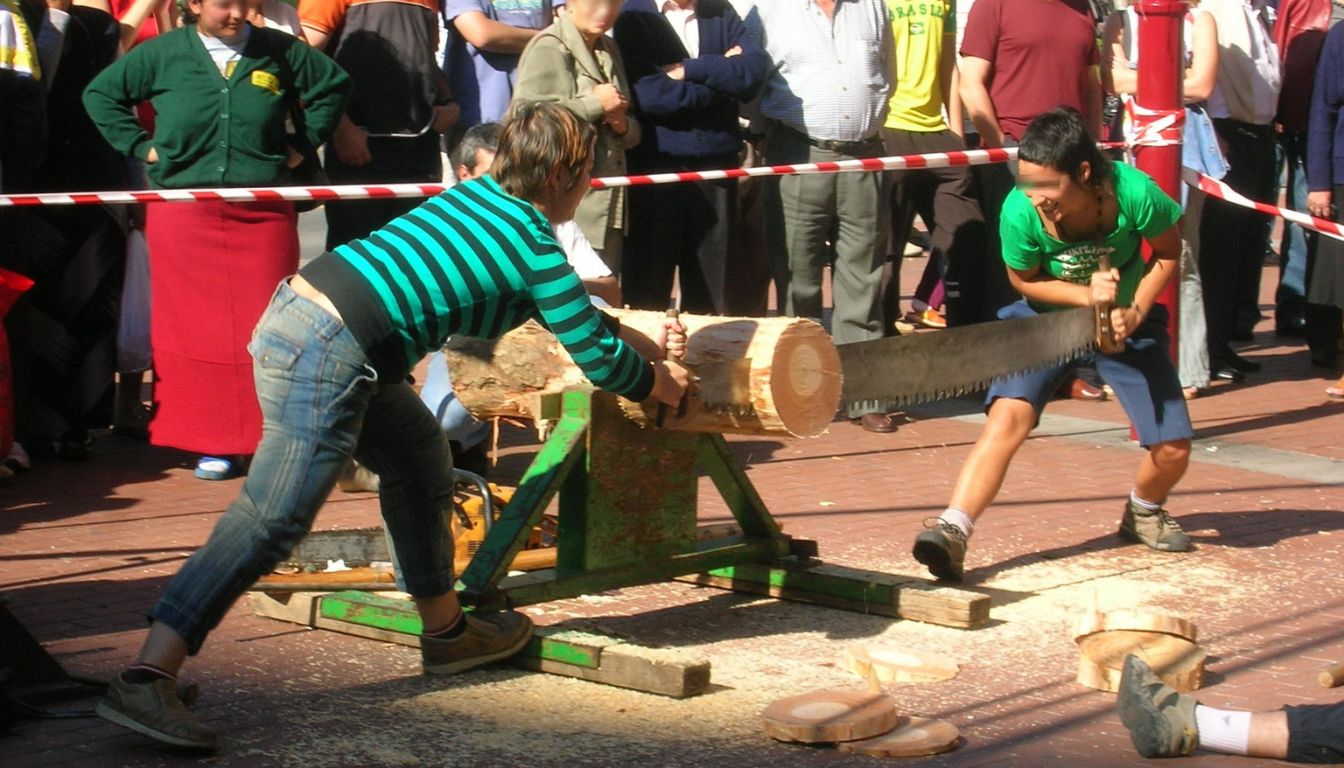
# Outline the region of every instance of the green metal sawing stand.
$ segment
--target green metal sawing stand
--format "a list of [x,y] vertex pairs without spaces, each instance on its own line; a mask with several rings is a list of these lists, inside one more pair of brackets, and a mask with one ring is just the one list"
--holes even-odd
[[[553,431],[521,479],[518,488],[460,578],[459,591],[465,603],[483,609],[543,602],[616,588],[644,584],[745,563],[767,563],[790,552],[790,538],[782,534],[721,436],[642,427],[625,418],[612,395],[592,390],[570,390],[543,403],[543,417],[556,419]],[[556,568],[518,576],[506,577],[508,567],[556,493],[559,497]],[[707,472],[726,501],[741,530],[741,538],[697,543],[697,463]]]
[[[547,397],[541,417],[555,420],[554,428],[458,582],[464,604],[486,610],[548,601],[693,575],[698,583],[971,629],[988,622],[989,599],[981,594],[934,586],[919,580],[825,565],[815,560],[815,543],[783,534],[722,436],[643,427],[624,417],[613,394],[579,388]],[[509,577],[508,567],[558,492],[557,567]],[[710,477],[738,524],[740,537],[697,540],[697,467]]]
[[[546,396],[540,417],[554,421],[554,428],[498,519],[494,521],[457,585],[465,606],[482,611],[543,602],[672,579],[864,612],[975,629],[988,623],[989,598],[983,594],[933,585],[918,579],[828,565],[815,559],[815,543],[783,534],[721,435],[642,427],[626,418],[613,395],[585,389]],[[710,662],[673,649],[645,649],[618,639],[557,626],[537,628],[531,642],[511,663],[531,669],[681,698],[705,692],[709,686]],[[267,593],[263,586],[253,602],[259,615],[390,642],[417,646],[422,623],[410,599],[358,591]],[[380,535],[373,530],[310,533],[307,560],[339,557],[364,562],[388,557]],[[508,568],[557,494],[559,507],[555,568],[510,576]],[[727,538],[697,528],[698,470],[708,474],[736,520],[736,534]]]

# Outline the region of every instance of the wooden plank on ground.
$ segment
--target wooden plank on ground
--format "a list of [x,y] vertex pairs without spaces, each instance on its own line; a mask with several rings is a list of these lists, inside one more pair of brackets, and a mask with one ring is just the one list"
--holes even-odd
[[679,579],[686,582],[873,614],[889,616],[960,628],[979,628],[988,624],[990,601],[987,596],[965,590],[935,585],[908,577],[824,564],[800,564],[747,564],[726,567]]
[[[518,667],[682,699],[702,693],[709,687],[711,662],[683,651],[645,648],[605,636],[553,627],[537,628],[529,645],[509,662]],[[419,619],[410,600],[391,593],[379,595],[356,592],[331,593],[299,592],[279,594],[252,592],[254,610],[257,615],[361,637],[419,648]]]

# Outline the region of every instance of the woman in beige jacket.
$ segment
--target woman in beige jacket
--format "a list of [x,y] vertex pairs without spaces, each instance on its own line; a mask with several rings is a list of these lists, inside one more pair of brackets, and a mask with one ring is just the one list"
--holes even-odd
[[[629,114],[630,90],[617,44],[605,33],[614,25],[622,0],[570,0],[551,26],[532,39],[521,56],[513,103],[548,101],[559,103],[599,129],[592,177],[626,174],[625,150],[640,143],[640,128],[634,116]],[[574,217],[583,233],[615,274],[619,275],[622,245],[627,224],[625,188],[589,190]]]

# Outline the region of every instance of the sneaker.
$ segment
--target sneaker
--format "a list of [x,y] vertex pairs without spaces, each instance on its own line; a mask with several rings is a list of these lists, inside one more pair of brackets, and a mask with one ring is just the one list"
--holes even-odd
[[1122,538],[1134,542],[1140,542],[1156,550],[1174,552],[1183,552],[1191,550],[1191,540],[1165,509],[1149,510],[1129,500],[1126,504],[1119,533]]
[[923,522],[927,530],[919,534],[914,543],[913,556],[919,562],[925,565],[933,576],[942,581],[961,582],[964,571],[963,565],[967,545],[965,534],[958,527],[938,518],[928,518]]
[[1129,731],[1132,742],[1137,752],[1145,758],[1185,756],[1191,754],[1198,745],[1198,732],[1195,715],[1196,698],[1178,692],[1161,681],[1144,661],[1133,654],[1126,656],[1118,690],[1117,707],[1122,722]]
[[511,657],[523,649],[531,639],[533,626],[529,617],[515,610],[481,615],[465,614],[467,628],[463,634],[453,639],[421,637],[421,645],[423,670],[425,674],[453,674]]
[[947,327],[947,323],[944,317],[936,309],[930,308],[912,313],[916,324],[926,328],[935,329],[943,329]]
[[198,460],[194,472],[194,476],[199,479],[211,481],[220,481],[232,479],[246,474],[246,458],[241,456],[224,457],[202,456]]
[[197,721],[180,698],[174,680],[160,679],[145,683],[129,683],[119,673],[110,681],[107,692],[96,708],[96,714],[103,719],[127,728],[174,747],[211,752],[216,751],[217,739],[213,730]]

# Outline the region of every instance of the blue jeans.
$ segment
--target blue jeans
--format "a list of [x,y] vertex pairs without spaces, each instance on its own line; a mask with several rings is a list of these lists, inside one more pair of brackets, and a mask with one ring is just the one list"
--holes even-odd
[[263,436],[240,494],[219,520],[206,543],[187,560],[149,615],[179,633],[193,656],[239,595],[284,559],[310,528],[348,457],[352,455],[380,476],[380,509],[406,581],[406,590],[416,597],[442,596],[454,587],[452,538],[443,513],[451,505],[452,481],[446,442],[436,421],[406,380],[381,382],[358,343],[340,320],[281,283],[258,325],[249,348],[253,357],[256,389],[263,416]]
[[[1276,323],[1282,326],[1294,316],[1305,312],[1307,285],[1307,243],[1303,228],[1285,221],[1279,250],[1280,278],[1276,293]],[[1288,131],[1280,135],[1278,145],[1280,162],[1286,164],[1286,203],[1288,208],[1300,211],[1306,210],[1308,190],[1304,165],[1306,152],[1306,131]]]

